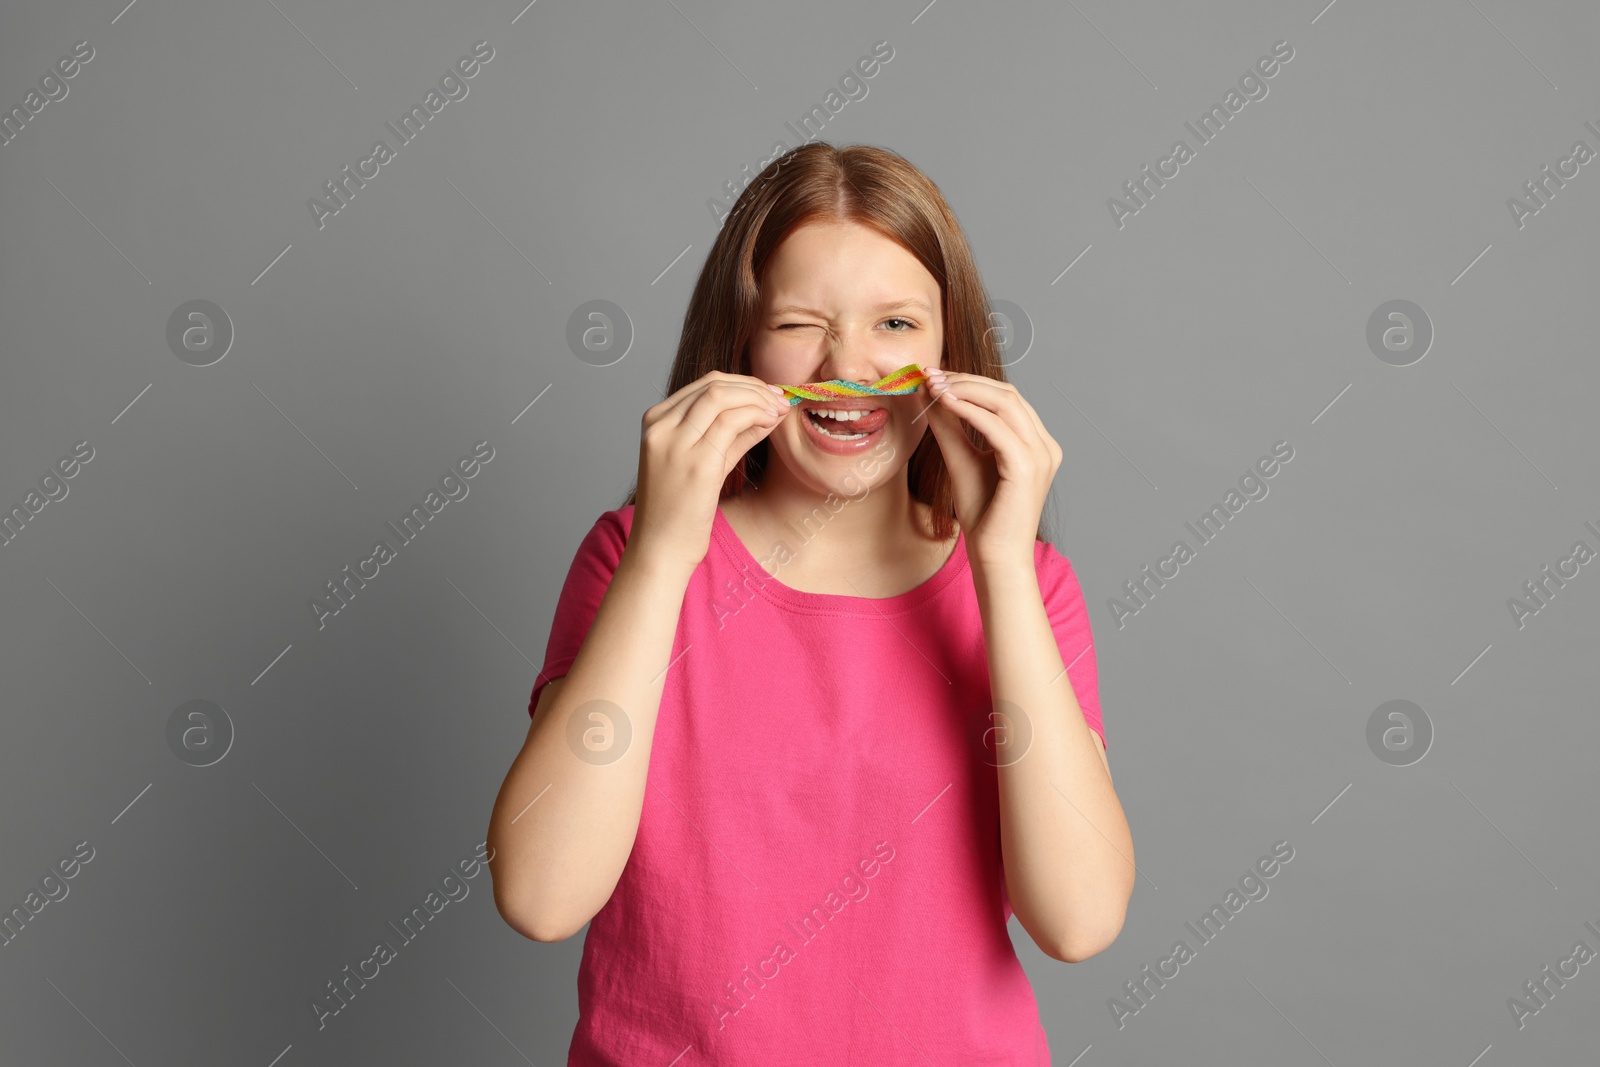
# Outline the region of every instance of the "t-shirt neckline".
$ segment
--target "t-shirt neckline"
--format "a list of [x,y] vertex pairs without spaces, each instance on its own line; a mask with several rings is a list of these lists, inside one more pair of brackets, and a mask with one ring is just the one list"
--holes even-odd
[[[955,546],[939,569],[919,585],[891,597],[877,598],[803,591],[787,586],[775,575],[770,575],[744,544],[726,517],[719,502],[714,513],[713,538],[736,568],[750,572],[752,579],[748,584],[757,594],[778,605],[804,613],[811,613],[877,616],[903,613],[921,606],[936,597],[968,569],[964,531],[959,529]],[[790,542],[789,547],[794,552],[802,551],[803,547]]]

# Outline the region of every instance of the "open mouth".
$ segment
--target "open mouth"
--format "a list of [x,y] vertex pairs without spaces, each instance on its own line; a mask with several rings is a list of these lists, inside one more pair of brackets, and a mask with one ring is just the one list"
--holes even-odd
[[830,402],[808,402],[801,411],[807,427],[806,438],[822,451],[834,454],[848,454],[869,447],[877,435],[884,430],[889,420],[889,411],[884,407],[865,404],[859,401],[834,401]]

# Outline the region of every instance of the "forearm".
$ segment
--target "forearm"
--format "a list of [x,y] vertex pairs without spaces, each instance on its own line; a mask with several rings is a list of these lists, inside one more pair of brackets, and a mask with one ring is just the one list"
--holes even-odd
[[974,579],[988,653],[993,707],[1002,712],[1012,704],[1021,722],[1011,724],[1010,743],[1017,744],[1032,731],[1026,752],[997,748],[1001,839],[1007,892],[1017,919],[1044,951],[1055,958],[1076,961],[1102,951],[1120,931],[1135,875],[1131,834],[1093,731],[1085,723],[1049,622],[1031,556],[1000,564],[974,564]]
[[[536,940],[560,940],[573,934],[609,900],[633,846],[642,809],[651,744],[689,573],[624,552],[583,645],[568,672],[542,693],[525,742],[508,773],[494,805],[488,837],[494,858],[490,865],[497,907],[510,924]],[[581,707],[594,700],[615,706]]]

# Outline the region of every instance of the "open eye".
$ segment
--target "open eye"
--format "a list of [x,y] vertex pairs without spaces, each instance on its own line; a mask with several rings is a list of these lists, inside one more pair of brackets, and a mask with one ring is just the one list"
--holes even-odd
[[[884,321],[892,323],[897,322],[905,324],[908,328],[912,329],[916,328],[916,324],[907,318],[895,317]],[[908,332],[905,330],[892,330],[888,332]]]

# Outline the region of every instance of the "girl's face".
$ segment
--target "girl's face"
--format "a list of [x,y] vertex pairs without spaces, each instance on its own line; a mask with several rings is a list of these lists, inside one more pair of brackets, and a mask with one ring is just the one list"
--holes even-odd
[[[800,384],[838,379],[869,385],[912,362],[929,369],[939,366],[944,351],[940,284],[908,250],[872,229],[854,222],[818,221],[798,227],[770,255],[764,267],[763,303],[748,344],[750,374],[772,384]],[[903,469],[928,427],[927,417],[917,418],[930,402],[925,386],[910,395],[799,402],[768,437],[770,452],[800,481],[821,494],[834,491],[851,497],[864,488],[885,483]],[[809,413],[813,410],[858,413],[847,422]]]

